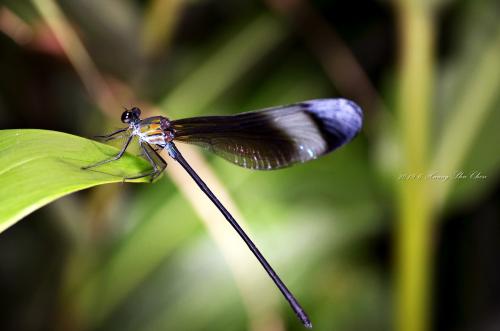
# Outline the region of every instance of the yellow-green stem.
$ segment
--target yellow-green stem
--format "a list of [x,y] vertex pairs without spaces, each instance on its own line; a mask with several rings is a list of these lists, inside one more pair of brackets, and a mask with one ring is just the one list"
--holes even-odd
[[399,210],[396,235],[396,312],[395,329],[403,331],[424,331],[428,329],[429,321],[431,260],[432,246],[432,204],[428,182],[425,178],[428,167],[428,146],[430,130],[429,117],[432,97],[433,41],[433,30],[432,13],[426,2],[414,1],[400,1],[398,8],[399,21],[401,29],[401,43],[400,90],[398,98],[398,112],[403,160],[401,173],[417,176],[414,180],[398,181],[399,195]]
[[144,52],[148,55],[154,55],[163,48],[167,48],[175,28],[175,26],[181,16],[181,12],[186,2],[179,0],[154,0],[149,2],[145,15],[143,26],[143,46]]

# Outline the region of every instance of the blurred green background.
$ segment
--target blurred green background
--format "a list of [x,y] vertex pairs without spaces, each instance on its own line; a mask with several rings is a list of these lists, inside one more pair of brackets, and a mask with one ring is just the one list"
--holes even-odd
[[[139,105],[148,115],[160,113],[171,118],[213,114],[228,114],[320,97],[346,97],[354,100],[365,109],[365,129],[352,143],[322,159],[280,171],[249,171],[195,149],[180,146],[186,157],[241,222],[309,314],[316,330],[500,330],[500,271],[497,254],[500,244],[500,129],[500,6],[497,0],[456,1],[156,0],[147,1],[49,0],[3,0],[0,5],[0,128],[35,128],[56,130],[88,137],[118,128],[122,106]],[[165,177],[153,184],[112,184],[69,195],[35,212],[0,235],[0,330],[303,330],[281,295],[224,220],[171,160]]]

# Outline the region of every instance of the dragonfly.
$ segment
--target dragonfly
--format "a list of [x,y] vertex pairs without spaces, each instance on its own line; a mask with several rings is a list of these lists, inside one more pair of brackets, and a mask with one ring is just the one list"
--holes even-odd
[[358,134],[362,127],[363,117],[362,109],[353,101],[341,98],[317,99],[225,116],[205,116],[174,120],[160,115],[141,119],[141,110],[135,106],[122,112],[121,121],[128,126],[109,134],[96,137],[106,141],[125,136],[125,143],[117,155],[82,168],[89,169],[120,159],[128,148],[133,138],[137,137],[141,153],[152,166],[151,171],[123,179],[128,180],[148,177],[153,181],[166,169],[167,163],[160,153],[164,149],[173,160],[178,162],[217,208],[246,244],[273,281],[299,319],[307,328],[311,328],[312,324],[307,314],[294,296],[271,266],[257,247],[215,195],[185,159],[177,147],[176,142],[187,143],[197,145],[241,167],[258,170],[269,170],[282,168],[312,160],[329,153],[349,142]]

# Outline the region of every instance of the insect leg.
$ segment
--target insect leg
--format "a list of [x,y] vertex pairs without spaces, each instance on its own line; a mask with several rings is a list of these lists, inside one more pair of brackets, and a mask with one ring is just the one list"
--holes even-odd
[[163,158],[156,152],[157,149],[146,143],[141,142],[140,145],[143,154],[151,165],[152,165],[153,169],[152,171],[144,174],[136,175],[138,176],[126,177],[123,179],[129,180],[141,178],[151,176],[151,182],[159,176],[163,172],[167,165]]
[[105,135],[97,135],[93,137],[104,141],[107,141],[115,139],[121,137],[121,135],[117,136],[116,135],[120,133],[124,132],[128,130],[128,128],[124,128],[115,131],[109,134]]
[[129,145],[133,137],[133,135],[130,135],[120,152],[115,156],[109,159],[104,160],[88,166],[84,167],[81,168],[84,169],[84,170],[92,168],[111,162],[115,161],[121,158],[125,152]]

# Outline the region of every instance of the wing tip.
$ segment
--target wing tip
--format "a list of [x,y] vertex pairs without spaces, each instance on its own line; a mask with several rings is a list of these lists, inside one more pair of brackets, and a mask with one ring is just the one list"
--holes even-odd
[[316,118],[322,129],[326,134],[331,136],[332,149],[340,147],[353,139],[361,130],[363,122],[363,112],[360,106],[351,100],[342,98],[337,98],[333,99],[316,99],[303,102],[301,104],[304,108]]

